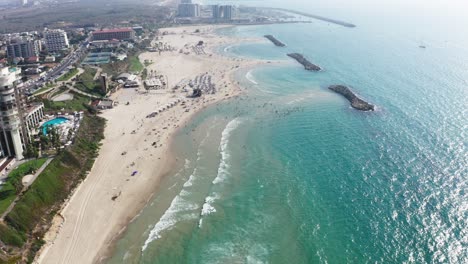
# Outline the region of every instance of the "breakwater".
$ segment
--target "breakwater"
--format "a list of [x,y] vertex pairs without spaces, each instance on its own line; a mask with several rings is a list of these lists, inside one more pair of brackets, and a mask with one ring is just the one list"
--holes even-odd
[[342,85],[332,85],[327,88],[337,93],[342,95],[350,102],[352,107],[358,110],[363,111],[374,111],[374,105],[371,104],[365,101],[360,98],[355,94],[347,87]]
[[296,53],[291,53],[286,55],[294,59],[304,66],[305,69],[309,71],[320,71],[321,69],[320,67],[312,63],[305,58],[302,54]]
[[274,44],[279,47],[285,47],[286,45],[273,36],[271,35],[265,35],[264,37],[271,41]]
[[357,26],[355,25],[347,22],[329,18],[312,14],[299,11],[282,8],[266,8],[268,9],[281,11],[295,14],[300,15],[306,17],[312,18],[323,21],[339,25],[346,27],[353,28]]

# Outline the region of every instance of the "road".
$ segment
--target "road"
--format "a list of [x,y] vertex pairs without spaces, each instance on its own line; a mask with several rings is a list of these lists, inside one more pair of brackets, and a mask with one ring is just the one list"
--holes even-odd
[[55,67],[44,76],[39,79],[34,81],[28,85],[23,87],[23,91],[29,91],[34,89],[37,87],[42,85],[47,82],[56,80],[60,76],[62,72],[79,60],[82,55],[86,52],[86,46],[89,41],[91,37],[89,37],[84,41],[82,42],[76,50],[72,51],[61,61],[59,65]]

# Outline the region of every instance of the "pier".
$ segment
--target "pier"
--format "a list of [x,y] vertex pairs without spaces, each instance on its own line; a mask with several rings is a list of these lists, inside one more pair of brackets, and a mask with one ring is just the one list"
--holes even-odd
[[285,47],[286,45],[273,36],[271,35],[265,35],[264,37],[268,39],[274,44],[279,47]]
[[337,93],[342,95],[350,102],[352,107],[358,110],[363,111],[374,111],[375,106],[365,101],[360,98],[355,94],[347,87],[342,85],[332,85],[327,88]]
[[265,9],[276,10],[286,12],[299,15],[306,17],[312,18],[323,21],[335,24],[346,27],[353,28],[357,26],[354,24],[338,20],[325,17],[312,14],[294,10],[281,8],[267,8]]
[[286,55],[294,59],[298,62],[303,65],[306,70],[311,71],[320,71],[321,69],[320,67],[312,63],[305,58],[302,54],[296,53],[291,53]]

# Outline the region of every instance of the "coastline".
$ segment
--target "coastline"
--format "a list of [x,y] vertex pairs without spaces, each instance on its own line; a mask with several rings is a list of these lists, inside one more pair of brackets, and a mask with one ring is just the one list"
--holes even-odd
[[[234,73],[241,69],[258,65],[267,62],[263,61],[228,57],[217,54],[216,49],[223,45],[231,45],[246,41],[246,39],[235,38],[218,35],[213,31],[224,26],[191,26],[163,29],[171,33],[163,37],[163,41],[177,48],[176,51],[161,54],[145,52],[140,55],[140,61],[148,60],[157,61],[148,66],[148,70],[153,69],[167,76],[171,87],[185,78],[195,78],[194,74],[208,72],[212,73],[216,84],[222,86],[216,94],[194,99],[184,99],[190,109],[189,113],[179,104],[154,119],[146,120],[145,116],[155,109],[154,103],[163,105],[174,99],[175,95],[170,93],[152,92],[144,94],[134,90],[121,90],[114,95],[114,99],[120,102],[119,106],[102,114],[108,121],[102,148],[94,166],[87,178],[81,183],[63,209],[54,219],[52,226],[44,238],[46,243],[37,255],[34,263],[95,263],[103,262],[113,250],[115,243],[125,231],[128,224],[133,220],[152,198],[162,179],[170,174],[176,161],[170,147],[178,130],[195,115],[210,105],[238,96],[242,91],[234,77]],[[208,45],[205,55],[181,54],[177,51],[183,48],[187,42],[192,44],[202,40]],[[135,169],[139,174],[133,178],[122,171],[130,171]],[[152,149],[149,137],[154,138],[160,146]],[[136,130],[134,134],[125,122],[131,123]],[[131,165],[116,164],[122,158]],[[146,144],[147,149],[131,149]],[[197,28],[202,32],[198,34],[191,33]],[[121,155],[122,151],[129,151],[125,156]],[[118,197],[115,201],[111,200],[112,195]],[[148,158],[148,153],[150,157],[157,156],[158,159]],[[124,105],[125,101],[130,102],[128,106]]]

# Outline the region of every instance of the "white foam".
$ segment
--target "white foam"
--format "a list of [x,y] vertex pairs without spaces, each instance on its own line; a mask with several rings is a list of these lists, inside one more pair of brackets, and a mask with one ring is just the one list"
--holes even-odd
[[193,214],[180,214],[187,211],[191,211],[199,209],[199,206],[184,199],[182,196],[186,195],[186,191],[182,190],[179,195],[175,197],[168,208],[160,219],[153,228],[150,233],[142,248],[142,251],[146,250],[146,249],[150,243],[160,238],[161,238],[161,232],[165,230],[170,229],[179,221],[193,219],[197,216]]
[[185,161],[184,168],[187,169],[190,167],[191,161],[189,159],[185,159]]
[[250,70],[245,76],[247,80],[248,80],[252,83],[256,85],[258,85],[258,84],[254,78],[252,74],[252,70]]
[[234,46],[230,45],[224,48],[224,52],[227,52]]
[[209,215],[216,212],[216,209],[213,204],[217,198],[218,197],[213,196],[209,196],[205,198],[205,201],[202,207],[201,216],[201,217],[199,220],[199,222],[198,227],[201,228],[203,220],[203,216]]
[[209,196],[205,198],[205,202],[203,205],[201,215],[203,216],[208,215],[212,213],[216,212],[216,210],[213,204],[216,199],[217,198],[213,196]]
[[189,179],[185,182],[183,186],[184,188],[189,187],[191,187],[193,185],[195,178],[194,174],[196,173],[197,169],[195,169],[193,173],[193,174],[190,175]]
[[242,123],[240,119],[241,118],[235,118],[228,123],[224,130],[223,130],[219,148],[220,149],[221,159],[220,164],[218,168],[218,172],[216,177],[213,181],[212,183],[214,184],[218,184],[224,181],[228,175],[229,173],[228,168],[229,170],[229,161],[230,155],[228,149],[228,147],[229,139],[233,131]]

